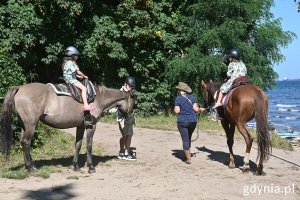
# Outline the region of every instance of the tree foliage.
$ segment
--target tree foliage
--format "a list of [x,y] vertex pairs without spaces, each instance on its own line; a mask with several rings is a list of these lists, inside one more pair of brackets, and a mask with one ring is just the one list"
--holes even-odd
[[281,62],[284,58],[280,51],[280,47],[286,47],[296,35],[293,33],[283,31],[279,20],[275,19],[270,11],[273,1],[263,1],[259,0],[247,1],[242,0],[232,1],[215,1],[203,0],[196,3],[189,7],[191,15],[186,23],[190,26],[189,33],[192,45],[185,49],[186,53],[184,57],[171,60],[168,72],[170,72],[169,77],[176,80],[182,77],[196,88],[199,81],[194,82],[194,80],[200,80],[217,79],[221,81],[226,73],[227,67],[221,63],[223,56],[232,48],[238,48],[242,53],[242,59],[246,64],[251,81],[258,85],[264,89],[272,87],[278,77],[277,73],[273,71],[272,66],[276,63]]
[[9,57],[7,53],[6,53],[2,50],[0,50],[0,72],[1,70],[0,77],[0,81],[1,79],[0,86],[0,97],[3,98],[9,89],[13,86],[21,85],[25,83],[26,81],[23,70],[20,66],[18,66],[16,62],[15,62]]
[[223,55],[231,48],[235,47],[240,49],[252,81],[265,89],[273,86],[277,76],[272,67],[276,63],[281,62],[284,58],[279,49],[288,45],[296,35],[292,33],[283,31],[279,20],[274,18],[269,8],[274,4],[272,0],[235,1],[221,0],[216,1],[204,0],[177,0],[173,1],[163,0],[125,0],[121,1],[97,0],[55,0],[51,1],[21,0],[9,0],[0,2],[0,48],[8,54],[11,60],[21,66],[28,82],[36,81],[43,82],[56,82],[61,73],[61,60],[63,56],[63,50],[70,45],[76,46],[81,52],[79,63],[80,69],[86,73],[93,82],[104,84],[109,87],[120,87],[127,75],[135,76],[137,81],[138,105],[138,112],[148,116],[166,108],[172,108],[175,92],[174,86],[180,81],[184,81],[191,85],[195,92],[199,91],[199,84],[202,79],[207,80],[211,79],[222,80],[227,68],[222,62]]

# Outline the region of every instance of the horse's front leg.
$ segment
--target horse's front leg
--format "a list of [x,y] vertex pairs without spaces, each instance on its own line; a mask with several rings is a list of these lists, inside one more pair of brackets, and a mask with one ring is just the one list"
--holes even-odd
[[86,144],[87,152],[87,165],[89,169],[88,168],[88,173],[95,173],[96,171],[92,161],[92,152],[93,138],[96,127],[96,124],[93,125],[93,126],[87,129],[86,129],[87,145]]
[[221,123],[225,131],[227,140],[227,143],[229,150],[228,167],[230,168],[234,168],[236,167],[234,158],[233,149],[234,139],[235,125],[233,124],[229,124],[226,120],[222,120]]
[[76,138],[75,147],[75,151],[74,155],[73,160],[74,171],[80,171],[80,168],[78,162],[79,153],[82,145],[82,142],[85,129],[80,127],[77,127],[76,132]]

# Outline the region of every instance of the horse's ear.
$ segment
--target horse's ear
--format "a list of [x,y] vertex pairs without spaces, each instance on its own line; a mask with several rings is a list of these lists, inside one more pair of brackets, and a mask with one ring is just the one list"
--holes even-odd
[[202,80],[201,83],[202,88],[205,89],[206,89],[206,85],[205,81]]

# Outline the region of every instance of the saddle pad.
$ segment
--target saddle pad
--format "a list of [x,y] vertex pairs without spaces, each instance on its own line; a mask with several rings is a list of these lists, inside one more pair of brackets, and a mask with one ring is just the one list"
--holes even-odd
[[[74,98],[77,101],[81,103],[83,103],[80,89],[70,84],[71,85],[61,84],[62,83],[57,84],[47,83],[49,85],[53,88],[56,94],[61,95],[70,96]],[[93,84],[89,81],[84,79],[85,80],[81,82],[87,87],[87,99],[89,103],[92,102],[96,94]]]
[[233,91],[237,88],[233,88],[235,89],[232,89],[226,94],[222,100],[223,107],[224,109],[227,105],[229,100],[229,97],[232,95]]
[[71,94],[68,89],[68,87],[64,84],[58,84],[46,83],[52,87],[56,94],[61,95],[71,96]]

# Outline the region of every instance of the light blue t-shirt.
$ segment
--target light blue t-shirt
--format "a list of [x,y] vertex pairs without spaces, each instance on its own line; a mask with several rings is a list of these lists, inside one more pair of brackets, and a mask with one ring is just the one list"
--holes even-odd
[[76,83],[78,81],[76,77],[76,71],[80,69],[79,68],[78,65],[74,62],[70,60],[69,60],[65,62],[63,69],[63,75],[64,79],[72,84]]

